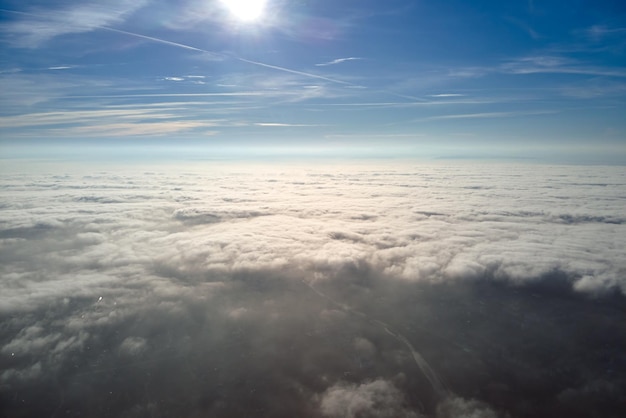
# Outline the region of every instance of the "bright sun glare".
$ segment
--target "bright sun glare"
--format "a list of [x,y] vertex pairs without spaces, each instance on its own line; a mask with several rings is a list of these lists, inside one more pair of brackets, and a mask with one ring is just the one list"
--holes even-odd
[[239,20],[244,21],[251,22],[259,20],[262,16],[265,8],[266,0],[222,0],[223,3],[233,16]]

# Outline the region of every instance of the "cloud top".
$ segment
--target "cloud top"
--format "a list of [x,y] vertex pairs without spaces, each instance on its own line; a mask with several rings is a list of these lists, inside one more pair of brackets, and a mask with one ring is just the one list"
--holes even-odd
[[625,267],[621,251],[625,246],[624,182],[620,167],[590,167],[448,163],[398,163],[279,165],[210,162],[179,165],[114,166],[5,166],[0,218],[0,311],[6,320],[0,333],[0,391],[5,400],[18,391],[25,403],[8,403],[9,412],[50,416],[62,401],[64,409],[84,413],[115,404],[109,415],[143,416],[156,409],[174,411],[180,416],[305,415],[309,416],[490,417],[520,414],[531,405],[540,415],[548,401],[554,404],[552,411],[591,410],[600,398],[609,412],[622,402],[623,384],[618,378],[625,365],[621,351],[626,333],[618,305],[623,302]]

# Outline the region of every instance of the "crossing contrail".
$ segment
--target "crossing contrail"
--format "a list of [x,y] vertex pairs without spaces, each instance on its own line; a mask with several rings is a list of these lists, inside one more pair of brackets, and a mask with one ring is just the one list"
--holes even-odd
[[[216,58],[224,59],[228,58],[260,67],[266,68],[319,80],[323,80],[332,83],[355,88],[366,88],[368,87],[341,80],[334,78],[281,66],[270,64],[241,57],[233,53],[219,52],[209,50],[182,43],[172,41],[158,37],[150,36],[139,33],[114,28],[107,26],[93,26],[88,29],[97,29],[112,32],[174,47],[202,53],[210,55]],[[376,89],[374,91],[413,101],[420,101],[421,99],[413,96],[402,94],[387,90]],[[0,11],[26,16],[35,17],[41,19],[46,19],[46,16],[34,13],[11,10],[0,8]]]
[[[180,43],[157,37],[150,36],[135,32],[127,31],[106,26],[92,26],[91,29],[98,29],[121,34],[138,38],[153,42],[211,55],[215,57],[224,58],[230,58],[256,66],[273,69],[279,71],[295,74],[315,79],[319,79],[338,84],[352,86],[358,86],[352,83],[324,76],[292,69],[290,68],[274,65],[248,59],[229,53],[221,53],[201,48],[186,44]],[[0,8],[0,11],[15,14],[34,17],[46,20],[46,16],[41,15],[34,13],[18,11]]]
[[341,84],[352,86],[358,86],[352,83],[340,80],[330,78],[310,73],[303,72],[283,67],[272,65],[243,58],[235,56],[233,57],[240,61],[248,63],[255,65],[278,70],[308,77],[320,79],[331,82]]
[[349,82],[311,73],[305,72],[284,67],[247,59],[230,53],[221,53],[200,48],[185,44],[175,42],[160,38],[145,35],[133,32],[103,26],[97,28],[104,30],[122,34],[146,40],[171,46],[204,53],[221,58],[231,58],[246,63],[275,70],[317,79],[321,79],[333,83],[352,86],[357,86],[354,84]]

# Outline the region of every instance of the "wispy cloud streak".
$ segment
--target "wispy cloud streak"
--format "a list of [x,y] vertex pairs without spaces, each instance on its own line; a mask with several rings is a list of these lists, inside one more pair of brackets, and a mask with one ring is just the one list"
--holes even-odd
[[348,57],[346,58],[341,58],[333,60],[328,62],[315,64],[317,66],[327,66],[339,64],[344,62],[358,60],[362,60],[362,58],[356,57]]
[[132,1],[124,0],[107,2],[105,7],[99,3],[81,4],[61,10],[42,10],[35,13],[1,9],[3,12],[23,16],[25,19],[5,24],[4,32],[15,34],[15,45],[20,47],[37,48],[42,44],[63,35],[88,32],[122,22],[129,16],[144,6],[148,2],[144,0]]
[[440,98],[457,97],[461,97],[464,96],[463,94],[451,93],[446,93],[442,94],[434,94],[429,97],[433,97]]
[[552,110],[543,110],[541,111],[527,111],[505,112],[485,112],[481,113],[461,114],[443,115],[437,116],[433,116],[425,118],[419,119],[419,121],[437,120],[458,119],[472,119],[495,118],[504,118],[522,116],[538,115],[553,114],[558,113],[558,111]]
[[254,123],[255,126],[268,127],[313,127],[322,126],[324,125],[308,124],[301,124],[285,123],[265,122],[261,122],[259,123]]
[[504,73],[521,74],[534,74],[538,73],[553,74],[570,74],[600,76],[617,77],[626,77],[626,68],[620,67],[608,67],[588,66],[575,60],[566,57],[547,55],[539,55],[525,57],[510,61],[500,66],[499,70]]

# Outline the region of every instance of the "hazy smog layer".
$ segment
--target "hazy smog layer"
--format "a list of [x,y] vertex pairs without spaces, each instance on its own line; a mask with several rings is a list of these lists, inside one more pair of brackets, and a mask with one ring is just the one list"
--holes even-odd
[[456,163],[296,163],[254,164],[205,162],[174,165],[5,165],[0,186],[0,416],[183,417],[263,416],[268,417],[617,417],[626,409],[626,176],[623,167]]

